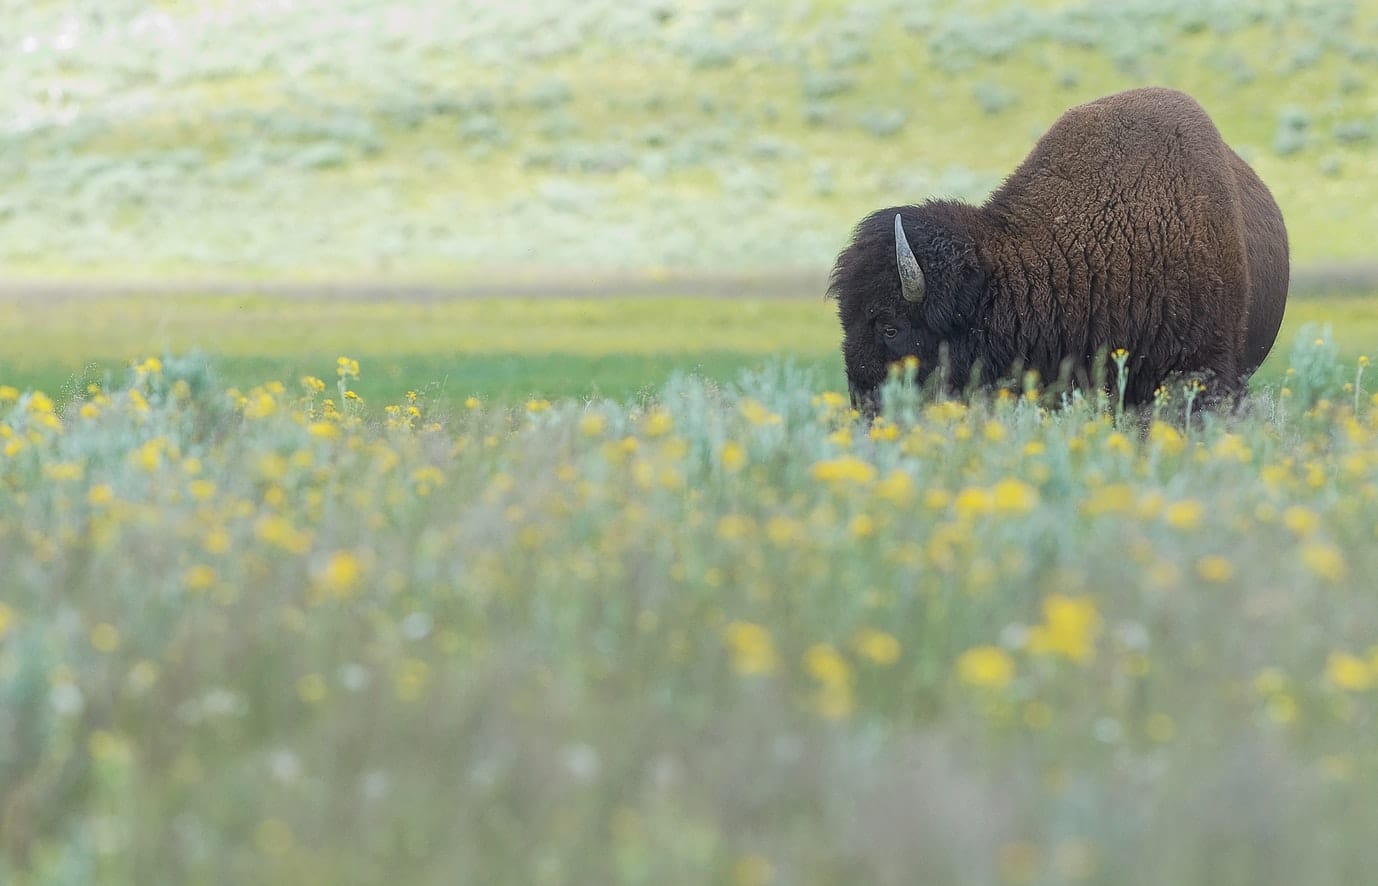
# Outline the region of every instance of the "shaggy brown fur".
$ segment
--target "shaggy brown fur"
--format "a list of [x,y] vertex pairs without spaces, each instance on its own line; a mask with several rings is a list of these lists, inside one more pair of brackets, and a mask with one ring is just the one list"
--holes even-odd
[[[1131,353],[1127,403],[1143,403],[1171,372],[1203,373],[1219,395],[1237,392],[1271,347],[1281,321],[1288,281],[1287,238],[1281,215],[1265,185],[1227,145],[1203,108],[1183,92],[1148,87],[1116,94],[1065,111],[1001,187],[980,207],[946,200],[884,209],[864,219],[836,263],[829,292],[837,297],[846,368],[854,404],[871,407],[889,364],[910,354],[919,357],[921,377],[946,361],[949,384],[960,389],[972,380],[975,367],[988,382],[1031,369],[1050,380],[1068,370],[1082,382],[1091,376],[1096,353],[1123,347]],[[893,230],[896,212],[923,273],[926,295],[917,303],[903,299]]]
[[1245,380],[1261,365],[1273,346],[1283,318],[1289,282],[1289,245],[1287,232],[1280,210],[1266,186],[1248,164],[1231,151],[1232,167],[1239,185],[1247,248],[1246,257],[1250,280],[1250,297],[1244,356],[1241,365]]

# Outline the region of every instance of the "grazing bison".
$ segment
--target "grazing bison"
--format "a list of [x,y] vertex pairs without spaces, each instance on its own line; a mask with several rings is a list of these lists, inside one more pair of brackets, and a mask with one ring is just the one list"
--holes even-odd
[[918,357],[920,378],[945,364],[948,384],[956,389],[1034,369],[1046,380],[1070,371],[1072,380],[1084,383],[1094,375],[1096,354],[1122,347],[1131,352],[1126,403],[1144,403],[1171,372],[1200,373],[1216,396],[1237,393],[1270,350],[1281,322],[1288,282],[1288,243],[1281,213],[1265,185],[1225,142],[1202,106],[1180,91],[1146,87],[1116,94],[1068,110],[1057,120],[1013,174],[980,206],[941,200],[880,210],[863,220],[835,264],[829,292],[837,298],[847,375],[854,405],[873,412],[890,364],[909,355]]

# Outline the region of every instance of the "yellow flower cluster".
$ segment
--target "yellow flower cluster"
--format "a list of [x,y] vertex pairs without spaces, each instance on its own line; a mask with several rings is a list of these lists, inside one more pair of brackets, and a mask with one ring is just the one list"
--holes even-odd
[[[637,805],[608,776],[646,747],[669,748],[646,763],[662,799],[681,803],[684,759],[672,739],[628,746],[618,725],[634,721],[659,740],[688,720],[729,747],[768,747],[752,777],[779,778],[774,755],[834,768],[911,753],[915,731],[958,737],[991,760],[1035,733],[1040,770],[1019,787],[1030,810],[1071,822],[1069,779],[1113,778],[1105,761],[1153,759],[1201,772],[1201,737],[1256,729],[1309,787],[1378,785],[1378,761],[1361,741],[1378,712],[1378,629],[1365,592],[1378,558],[1378,424],[1359,379],[1353,397],[1316,398],[1304,374],[1276,415],[1179,420],[1163,404],[1144,428],[1085,397],[1051,408],[1032,395],[910,400],[867,422],[833,391],[805,400],[764,387],[745,396],[672,387],[639,405],[542,399],[433,401],[410,391],[386,407],[363,403],[348,387],[361,369],[342,357],[333,387],[314,375],[223,389],[174,358],[133,363],[126,387],[83,391],[74,403],[0,387],[0,553],[16,582],[0,604],[0,706],[29,690],[63,741],[37,741],[45,773],[62,772],[71,753],[93,772],[93,797],[136,778],[147,795],[186,797],[203,812],[228,779],[268,804],[247,826],[250,852],[293,864],[314,851],[315,779],[343,777],[314,749],[329,737],[369,735],[367,769],[349,774],[371,807],[398,815],[434,774],[397,749],[397,734],[437,750],[423,761],[499,803],[530,790],[544,836],[581,821],[585,802]],[[1101,877],[1105,846],[1062,831],[1050,839],[1002,832],[989,872],[1017,882],[1070,882]],[[767,882],[785,872],[773,850],[709,832],[690,838],[738,882]],[[617,808],[595,817],[621,847],[661,827],[654,810]],[[455,725],[473,719],[528,737],[498,749]],[[518,771],[539,771],[552,787],[515,781]],[[1277,664],[1240,679],[1241,661]],[[217,735],[255,744],[228,753]],[[675,806],[676,827],[702,823]],[[23,792],[49,784],[24,772]]]

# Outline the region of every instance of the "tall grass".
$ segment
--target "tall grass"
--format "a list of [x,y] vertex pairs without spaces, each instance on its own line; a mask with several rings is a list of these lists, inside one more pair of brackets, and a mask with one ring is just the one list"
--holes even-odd
[[1203,414],[1187,425],[1176,405],[1147,422],[1117,417],[1112,397],[941,399],[895,385],[883,420],[867,426],[811,375],[781,366],[724,386],[679,376],[646,402],[534,400],[511,410],[473,400],[448,415],[412,397],[365,421],[352,389],[370,367],[342,357],[327,375],[227,391],[202,359],[150,360],[66,403],[0,386],[0,879],[26,884],[256,882],[1169,884],[1353,884],[1374,868],[1378,664],[1378,411],[1362,373],[1306,331],[1283,387],[1231,415]]

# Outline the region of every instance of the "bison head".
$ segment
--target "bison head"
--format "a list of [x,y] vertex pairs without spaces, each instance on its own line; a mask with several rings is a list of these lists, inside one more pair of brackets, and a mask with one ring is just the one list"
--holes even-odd
[[911,356],[919,359],[918,376],[920,381],[945,364],[948,384],[959,389],[967,384],[973,365],[984,355],[981,318],[985,276],[971,228],[971,207],[947,202],[933,202],[920,206],[893,207],[871,214],[858,225],[849,246],[839,255],[831,277],[830,294],[836,297],[843,331],[842,347],[853,406],[872,415],[879,409],[879,390],[892,364]]

